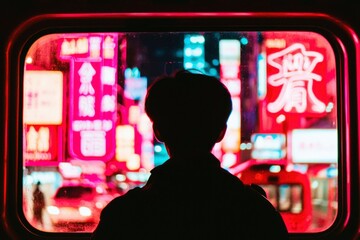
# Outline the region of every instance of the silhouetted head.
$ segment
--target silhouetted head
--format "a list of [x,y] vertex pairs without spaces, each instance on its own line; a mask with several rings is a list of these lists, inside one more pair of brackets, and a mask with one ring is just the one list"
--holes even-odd
[[232,110],[232,105],[230,93],[227,89],[217,78],[202,74],[192,73],[188,71],[181,71],[172,76],[164,76],[157,79],[149,88],[145,100],[145,110],[147,114],[152,121],[155,134],[158,140],[164,142],[168,148],[178,151],[186,151],[190,148],[191,149],[211,151],[214,144],[222,139],[226,129],[226,123]]

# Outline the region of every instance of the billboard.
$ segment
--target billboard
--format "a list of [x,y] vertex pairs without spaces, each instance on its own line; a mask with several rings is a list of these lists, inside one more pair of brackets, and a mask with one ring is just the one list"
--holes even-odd
[[62,141],[63,107],[63,90],[64,80],[63,73],[59,71],[33,70],[26,70],[24,74],[23,122],[24,126],[24,158],[26,166],[35,165],[53,165],[62,159]]
[[63,76],[62,72],[58,71],[32,70],[27,70],[24,74],[24,97],[23,120],[25,124],[51,124],[58,125],[62,123],[63,99]]
[[292,162],[297,163],[338,163],[338,138],[336,129],[294,129],[291,133],[291,141],[290,150]]
[[254,133],[251,137],[251,142],[253,143],[253,147],[251,153],[252,158],[255,159],[271,159],[276,160],[283,159],[286,155],[286,139],[285,134],[277,133]]
[[241,136],[240,137],[241,127],[241,100],[240,95],[241,91],[240,68],[240,56],[241,50],[240,41],[236,39],[221,39],[219,42],[219,52],[220,74],[220,80],[228,89],[230,93],[233,106],[233,109],[229,117],[227,124],[227,130],[222,141],[218,143],[221,147],[222,154],[221,159],[222,165],[225,167],[231,167],[240,161],[240,155],[239,157]]
[[81,35],[73,34],[65,35],[60,44],[60,49],[59,54],[60,58],[70,61],[70,88],[68,146],[70,156],[76,159],[87,160],[100,160],[107,161],[114,157],[115,153],[115,126],[117,106],[117,34],[106,33],[107,34],[85,34]]

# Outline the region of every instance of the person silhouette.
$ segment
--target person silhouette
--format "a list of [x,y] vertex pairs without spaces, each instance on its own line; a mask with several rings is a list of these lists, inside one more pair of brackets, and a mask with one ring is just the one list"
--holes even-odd
[[232,109],[232,103],[229,91],[217,78],[203,74],[182,70],[171,76],[161,76],[149,87],[145,99],[145,111],[152,122],[155,136],[158,140],[164,143],[170,158],[164,163],[152,169],[150,177],[143,187],[136,187],[125,194],[112,200],[102,211],[99,223],[91,235],[92,240],[104,239],[108,240],[115,239],[233,239],[259,240],[270,239],[282,240],[288,238],[288,232],[281,216],[261,192],[254,188],[246,185],[239,179],[221,167],[220,162],[211,152],[214,145],[223,139],[227,126],[227,121]]
[[34,225],[40,227],[44,227],[43,218],[43,211],[45,207],[45,199],[44,194],[41,190],[40,187],[41,183],[42,182],[38,181],[35,186],[35,188],[33,192],[33,221]]

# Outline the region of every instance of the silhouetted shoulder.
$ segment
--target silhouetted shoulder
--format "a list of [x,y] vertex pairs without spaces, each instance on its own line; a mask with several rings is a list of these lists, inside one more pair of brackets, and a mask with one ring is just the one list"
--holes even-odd
[[136,219],[139,214],[139,199],[141,199],[142,192],[140,188],[137,187],[129,191],[125,194],[114,199],[109,203],[107,205],[101,212],[100,221],[92,235],[90,240],[98,240],[127,239],[130,237],[133,239],[139,239],[142,237],[136,235],[137,233],[130,230],[135,221],[141,226],[141,219]]
[[[251,222],[250,227],[250,232],[253,232],[254,239],[266,239],[270,237],[269,239],[288,239],[288,232],[284,222],[280,214],[266,198],[260,190],[256,187],[248,185],[245,185],[244,192],[244,198],[245,202],[243,204],[247,207],[248,215],[248,221]],[[257,230],[261,228],[261,231]]]
[[[121,196],[115,198],[103,209],[102,214],[103,215],[113,214],[114,210],[119,211],[131,211],[131,205],[136,205],[136,202],[135,204],[134,199],[137,199],[141,194],[141,189],[138,187],[135,188],[130,190],[125,194]],[[127,206],[126,208],[122,209],[120,208],[123,206]]]
[[[259,185],[245,185],[241,180],[224,169],[221,169],[222,174],[218,174],[217,182],[216,187],[221,189],[217,192],[220,194],[220,204],[226,204],[225,210],[233,212],[227,215],[226,224],[237,230],[239,238],[250,239],[254,240],[261,239],[271,239],[284,240],[288,239],[288,232],[284,222],[280,214],[267,199],[265,191]],[[229,234],[227,240],[237,236]]]
[[92,239],[142,239],[150,236],[156,239],[213,239],[234,239],[238,238],[250,240],[271,239],[283,240],[287,239],[287,231],[280,215],[266,198],[262,194],[261,190],[244,184],[241,180],[224,169],[220,167],[219,161],[209,154],[190,167],[180,164],[170,159],[164,164],[153,169],[147,184],[141,188],[136,188],[110,202],[104,209],[101,215],[101,219]]

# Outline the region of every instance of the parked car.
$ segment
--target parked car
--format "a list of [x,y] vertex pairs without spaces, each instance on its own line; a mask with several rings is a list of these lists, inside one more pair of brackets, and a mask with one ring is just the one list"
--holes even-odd
[[87,229],[94,227],[98,223],[101,211],[106,205],[109,202],[117,195],[109,191],[104,187],[100,185],[86,184],[80,184],[65,184],[58,188],[51,200],[51,204],[47,207],[47,211],[50,217],[50,219],[54,227],[58,228],[62,228],[65,230],[69,230],[80,231],[87,227]]

